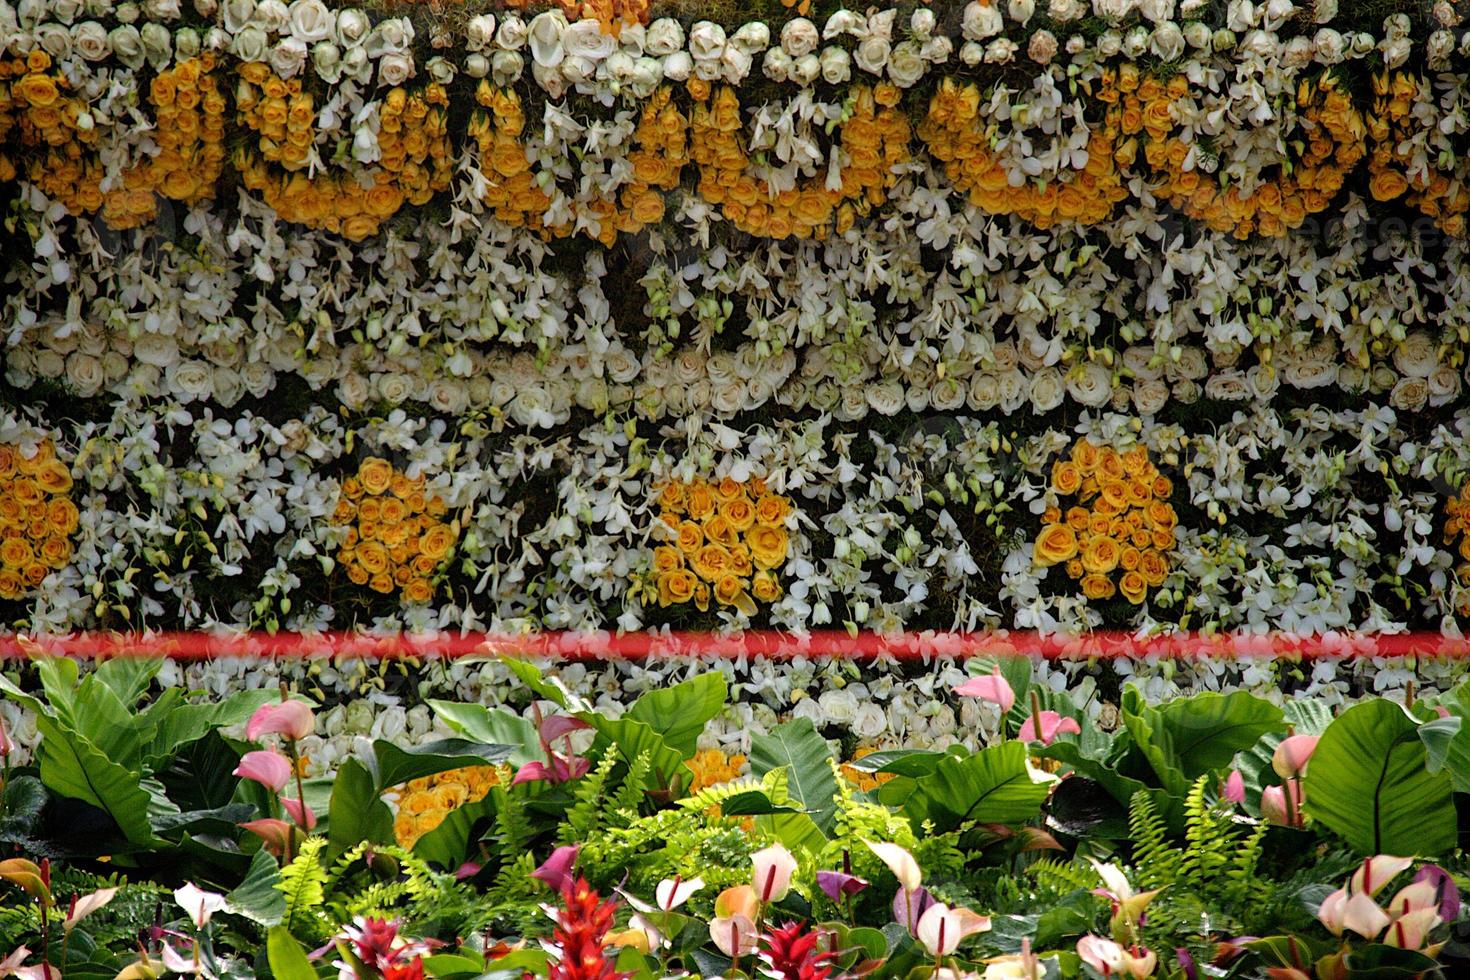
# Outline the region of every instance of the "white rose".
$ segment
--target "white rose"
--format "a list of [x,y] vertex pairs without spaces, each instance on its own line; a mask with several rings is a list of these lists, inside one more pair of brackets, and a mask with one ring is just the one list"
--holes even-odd
[[42,349],[32,352],[34,373],[38,377],[48,379],[58,379],[66,374],[66,361],[61,354],[49,349]]
[[781,31],[781,48],[794,59],[816,50],[820,39],[816,25],[805,17],[798,17],[788,22]]
[[555,68],[566,55],[562,44],[562,36],[569,26],[565,17],[559,9],[540,13],[529,24],[528,42],[533,61],[542,68]]
[[610,34],[604,33],[600,21],[585,19],[568,26],[561,36],[561,45],[567,55],[582,57],[594,63],[605,59],[617,49],[617,40]]
[[851,58],[847,51],[840,47],[834,45],[824,48],[820,56],[821,73],[825,81],[834,85],[846,82],[851,78]]
[[867,33],[866,17],[862,14],[845,9],[841,9],[831,15],[824,26],[823,33],[823,38],[829,40],[844,34],[850,34],[854,36],[860,36]]
[[777,82],[786,82],[789,77],[793,63],[793,59],[782,48],[774,47],[767,50],[762,62],[762,72],[768,78]]
[[1208,25],[1198,21],[1192,21],[1184,29],[1184,36],[1186,41],[1193,49],[1204,49],[1212,45],[1212,33]]
[[253,397],[260,398],[265,396],[274,386],[274,373],[265,363],[258,361],[252,361],[244,366],[241,370],[241,376],[246,389]]
[[341,76],[341,53],[336,45],[328,41],[322,41],[313,46],[311,53],[312,64],[317,75],[327,82],[332,83],[336,82]]
[[168,387],[183,401],[202,400],[210,397],[213,387],[213,373],[210,365],[205,362],[197,360],[184,360],[169,369],[166,375]]
[[1345,363],[1338,366],[1336,373],[1336,381],[1339,386],[1351,394],[1361,394],[1366,393],[1369,387],[1369,380],[1368,373],[1355,364]]
[[466,56],[464,70],[466,75],[472,78],[478,79],[486,77],[490,72],[491,68],[490,61],[482,54],[474,53]]
[[585,57],[569,55],[561,61],[557,68],[565,79],[573,85],[584,83],[591,81],[597,73],[597,64]]
[[145,57],[155,70],[162,70],[172,58],[172,34],[163,24],[151,22],[144,25],[140,32],[140,40]]
[[[347,49],[342,56],[341,75],[355,80],[361,83],[367,83],[371,78],[371,62],[364,47],[357,45]],[[366,159],[359,162],[372,162]],[[372,145],[376,146],[376,137]],[[377,160],[376,155],[371,160]]]
[[926,39],[932,35],[937,23],[936,15],[932,10],[926,7],[919,7],[912,13],[910,20],[910,33],[918,39]]
[[866,26],[867,36],[880,37],[886,40],[891,40],[898,12],[897,8],[889,8],[876,13],[872,13],[867,17]]
[[1110,371],[1104,365],[1094,362],[1089,362],[1077,370],[1069,372],[1066,381],[1067,390],[1073,400],[1089,407],[1100,407],[1108,402],[1112,396],[1112,379]]
[[442,56],[435,56],[429,60],[424,68],[432,81],[446,86],[452,83],[457,71],[454,65]]
[[1148,50],[1149,42],[1149,31],[1145,28],[1140,26],[1130,30],[1123,40],[1122,51],[1130,59],[1138,59]]
[[1339,7],[1338,0],[1314,0],[1312,20],[1318,24],[1325,24],[1337,18]]
[[[139,69],[146,60],[140,35],[137,29],[130,25],[122,25],[112,30],[108,36],[110,49],[115,57],[130,68]],[[261,46],[263,54],[264,42],[263,35],[261,35]]]
[[850,728],[860,739],[875,739],[882,735],[888,728],[887,718],[883,710],[871,702],[864,702],[858,706],[851,723]]
[[844,690],[827,690],[819,696],[818,703],[824,721],[841,725],[848,724],[854,717],[859,706],[858,700],[851,692]]
[[1098,17],[1113,21],[1120,21],[1126,18],[1136,6],[1136,0],[1093,0],[1093,10]]
[[614,383],[621,384],[631,383],[641,372],[642,367],[638,359],[624,348],[619,347],[610,350],[604,355],[603,366],[608,379]]
[[960,61],[967,66],[974,67],[982,63],[984,56],[984,46],[978,41],[967,41],[961,47],[959,57]]
[[370,57],[378,58],[387,53],[408,52],[415,36],[415,31],[411,22],[406,18],[393,18],[379,22],[365,42],[365,46]]
[[101,355],[101,361],[106,379],[106,383],[113,384],[127,376],[130,366],[127,357],[115,350],[110,350]]
[[495,35],[495,45],[505,50],[516,51],[521,49],[527,43],[529,35],[529,29],[525,21],[515,14],[505,16]]
[[230,366],[214,365],[211,372],[211,385],[214,400],[226,408],[233,406],[243,397],[246,389],[242,375]]
[[1426,48],[1426,57],[1430,67],[1437,71],[1442,71],[1448,68],[1450,60],[1455,48],[1455,40],[1453,35],[1449,30],[1441,29],[1432,33],[1428,40]]
[[63,60],[70,56],[72,46],[71,33],[68,28],[56,23],[41,24],[33,30],[33,36],[38,47],[50,55],[53,59]]
[[1438,365],[1439,359],[1435,343],[1428,333],[1421,331],[1413,331],[1398,345],[1393,354],[1393,363],[1400,373],[1406,376],[1427,379]]
[[371,21],[363,11],[356,9],[347,9],[338,12],[336,19],[335,39],[340,46],[347,48],[362,43],[371,31]]
[[390,87],[402,85],[416,74],[412,53],[389,53],[382,56],[379,61],[379,84]]
[[289,9],[290,32],[293,36],[306,44],[310,44],[327,39],[333,35],[336,28],[336,19],[321,0],[294,0]]
[[1232,369],[1216,373],[1207,379],[1204,389],[1204,396],[1212,400],[1233,401],[1242,401],[1250,398],[1251,392],[1245,374],[1241,371]]
[[688,39],[688,51],[696,62],[700,61],[717,60],[722,56],[727,38],[723,27],[710,21],[700,21],[691,28]]
[[[242,61],[252,62],[265,60],[268,50],[268,41],[265,32],[259,28],[252,25],[245,28],[235,35],[231,48],[231,52]],[[118,48],[114,38],[114,52]]]
[[647,29],[644,45],[647,53],[660,57],[668,56],[684,47],[684,33],[681,23],[671,18],[661,18],[652,22]]
[[402,403],[411,396],[413,385],[412,379],[403,374],[391,373],[380,376],[377,380],[377,386],[380,399],[394,405]]
[[91,397],[100,391],[106,379],[106,373],[101,360],[93,355],[77,352],[68,357],[65,366],[66,380],[80,397]]
[[1186,45],[1183,33],[1176,23],[1165,21],[1157,26],[1153,32],[1150,41],[1150,50],[1156,55],[1165,61],[1175,61],[1183,55]]
[[1193,380],[1183,379],[1176,382],[1173,386],[1173,398],[1182,404],[1192,404],[1198,401],[1201,394],[1200,386]]
[[293,36],[279,42],[271,49],[268,59],[274,73],[285,79],[293,77],[304,67],[309,53],[304,42]]
[[[753,60],[751,55],[745,51],[732,45],[727,45],[718,64],[722,75],[728,81],[732,83],[739,83],[747,77],[753,65]],[[705,64],[715,64],[709,61]]]
[[874,411],[886,416],[891,416],[902,410],[906,402],[904,386],[898,380],[890,380],[867,386],[866,391],[866,402]]
[[997,5],[979,3],[978,0],[974,0],[965,7],[962,23],[963,36],[968,40],[979,41],[988,39],[1000,33],[1004,29],[1003,18]]
[[254,16],[256,5],[254,0],[224,0],[222,10],[225,29],[232,34],[236,34],[246,26]]
[[1036,412],[1048,412],[1060,406],[1065,396],[1066,390],[1061,373],[1054,367],[1046,367],[1036,372],[1032,379],[1029,393],[1031,402]]
[[1445,28],[1457,27],[1463,20],[1456,10],[1454,4],[1448,0],[1438,0],[1433,7],[1432,12],[1438,22]]
[[[50,5],[52,18],[64,24],[69,25],[80,15],[85,5],[82,0],[52,0]],[[5,25],[7,21],[14,25],[14,17],[6,17],[8,6],[0,9],[0,25]],[[177,0],[172,0],[175,4],[175,16],[177,16]]]
[[259,0],[252,22],[257,26],[269,33],[280,33],[289,21],[289,12],[283,0]]
[[181,28],[176,32],[174,42],[176,57],[182,61],[196,56],[201,51],[202,43],[199,33],[194,28]]
[[1426,381],[1431,405],[1437,406],[1444,405],[1458,396],[1461,388],[1460,374],[1449,364],[1440,364]]
[[890,42],[884,38],[870,36],[859,45],[855,53],[854,59],[858,67],[864,71],[876,75],[881,74],[886,66],[890,53]]
[[1044,29],[1037,31],[1032,35],[1027,48],[1028,57],[1037,64],[1044,65],[1049,64],[1055,57],[1058,51],[1058,42],[1052,33]]
[[506,50],[497,50],[491,58],[491,70],[496,84],[502,86],[510,85],[521,77],[524,67],[524,59],[518,52]]
[[111,52],[107,30],[96,21],[87,21],[73,27],[73,46],[75,51],[88,61],[97,61],[107,57]]
[[1374,393],[1380,393],[1392,390],[1399,380],[1393,369],[1385,365],[1379,364],[1372,369],[1369,380],[1370,388]]
[[89,17],[100,19],[110,16],[114,11],[115,5],[114,0],[85,0],[84,7]]
[[922,78],[926,70],[926,63],[921,56],[919,45],[911,40],[902,42],[893,48],[887,66],[890,79],[901,88],[911,87]]
[[1084,0],[1050,0],[1048,7],[1048,15],[1054,22],[1063,23],[1079,19],[1087,15],[1088,8]]
[[466,28],[467,48],[472,52],[480,52],[488,49],[493,45],[496,31],[496,21],[493,14],[480,14],[471,18]]
[[1010,18],[1024,27],[1034,14],[1035,6],[1034,0],[1009,0],[1007,10]]
[[753,57],[756,53],[766,50],[770,45],[771,37],[769,28],[764,22],[752,21],[743,25],[729,36],[727,44],[735,47]]
[[748,390],[745,382],[738,380],[732,380],[716,386],[711,393],[711,407],[717,412],[723,415],[728,415],[743,410],[748,397]]
[[456,381],[448,379],[438,379],[430,383],[427,401],[432,409],[444,414],[456,415],[464,411],[468,404],[468,393],[464,385]]
[[1320,358],[1303,357],[1292,360],[1282,366],[1281,370],[1283,382],[1299,389],[1309,390],[1323,387],[1335,383],[1339,375],[1338,366],[1334,361]]
[[1373,35],[1367,32],[1360,32],[1352,35],[1348,42],[1348,54],[1355,58],[1360,58],[1364,57],[1373,51],[1375,46]]
[[646,52],[647,29],[641,24],[635,23],[624,25],[617,39],[620,49],[635,59],[642,57]]
[[1009,64],[1014,58],[1019,45],[1007,38],[998,38],[990,42],[986,48],[984,61],[988,64]]
[[[126,2],[117,6],[115,14],[120,22],[127,24],[135,23],[141,15],[140,7],[134,2]],[[21,20],[24,24],[28,19],[24,12],[28,9],[45,12],[46,4],[45,0],[36,0],[33,4],[23,0],[18,8],[21,13]],[[39,15],[33,19],[39,20]]]
[[1303,68],[1312,62],[1315,52],[1313,44],[1310,39],[1301,36],[1290,38],[1282,48],[1280,61],[1284,67],[1295,70]]
[[212,20],[218,9],[218,0],[193,0],[193,6],[197,14],[201,17],[207,20]]
[[1141,16],[1157,25],[1173,19],[1175,11],[1175,0],[1138,0],[1137,8]]
[[689,78],[693,68],[693,60],[687,51],[676,51],[665,58],[663,62],[663,72],[665,77],[676,82],[682,82]]
[[924,42],[920,50],[921,57],[927,62],[934,64],[945,63],[953,52],[953,41],[945,35],[931,36]]
[[1393,37],[1384,39],[1378,46],[1383,58],[1385,68],[1389,70],[1395,69],[1403,65],[1408,59],[1412,50],[1412,41],[1406,37]]
[[1112,58],[1117,56],[1122,50],[1123,38],[1115,31],[1108,31],[1098,38],[1096,49],[1099,55],[1104,58]]
[[1134,385],[1132,394],[1134,406],[1139,414],[1146,416],[1155,415],[1166,406],[1170,393],[1169,387],[1163,380],[1137,380]]
[[1429,394],[1429,387],[1426,379],[1413,377],[1402,378],[1394,387],[1389,397],[1390,405],[1398,411],[1415,412],[1423,410],[1427,405]]

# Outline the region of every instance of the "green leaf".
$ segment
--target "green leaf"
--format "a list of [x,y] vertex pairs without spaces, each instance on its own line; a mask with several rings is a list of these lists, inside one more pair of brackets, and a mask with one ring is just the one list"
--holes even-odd
[[1470,722],[1470,688],[1470,679],[1455,688],[1448,696],[1441,700],[1441,705],[1455,718],[1462,722],[1459,729],[1444,751],[1444,764],[1450,771],[1456,793],[1470,793]]
[[140,774],[115,763],[90,742],[46,715],[37,715],[37,727],[41,737],[38,753],[41,779],[48,788],[59,795],[87,802],[105,811],[115,821],[126,838],[134,844],[149,844],[155,839],[149,822],[150,794],[142,787]]
[[851,768],[860,772],[871,773],[891,773],[897,775],[917,777],[932,773],[946,753],[930,750],[893,749],[874,752],[845,764]]
[[627,716],[612,720],[597,713],[583,711],[575,716],[589,724],[598,732],[588,756],[599,761],[608,751],[615,752],[624,765],[630,765],[641,754],[647,752],[655,782],[679,792],[691,776],[683,755],[669,746],[662,736],[645,723]]
[[243,722],[260,706],[279,698],[278,692],[263,689],[238,692],[217,703],[181,704],[174,699],[163,698],[142,712],[152,732],[152,743],[148,750],[150,765],[169,758],[183,745],[196,741],[214,730]]
[[1265,733],[1285,728],[1281,709],[1242,690],[1228,695],[1210,692],[1176,699],[1159,706],[1147,705],[1135,687],[1126,688],[1121,705],[1124,722],[1135,744],[1170,795],[1182,799],[1198,776],[1230,766],[1236,753],[1249,748]]
[[697,740],[707,723],[722,711],[728,696],[728,688],[724,675],[718,672],[709,672],[689,679],[671,687],[652,690],[639,697],[626,716],[647,724],[684,758],[693,757],[697,749]]
[[111,689],[94,675],[83,680],[74,695],[71,728],[94,745],[108,758],[125,768],[137,770],[142,768],[143,745],[139,735],[142,716],[133,712]]
[[471,834],[476,823],[494,813],[493,797],[487,795],[483,800],[466,803],[448,812],[440,824],[417,840],[412,849],[415,855],[432,864],[451,870],[456,869],[467,859],[479,860],[479,855],[468,853]]
[[425,957],[423,961],[425,973],[430,976],[439,977],[450,977],[454,976],[477,977],[483,973],[486,965],[482,957],[475,954],[455,953],[457,954],[438,954]]
[[0,834],[27,835],[34,829],[47,800],[47,793],[40,779],[28,775],[12,775],[4,787],[3,804],[0,810]]
[[1361,702],[1345,711],[1324,731],[1303,778],[1304,809],[1308,815],[1345,839],[1359,853],[1433,856],[1451,850],[1456,844],[1456,813],[1453,801],[1453,780],[1448,772],[1431,773],[1428,769],[1428,752],[1419,732],[1420,724],[1399,705],[1384,699]]
[[128,656],[121,656],[102,662],[94,672],[94,676],[111,690],[122,703],[131,705],[139,699],[148,688],[163,666],[164,660],[160,658],[144,658]]
[[285,897],[277,886],[280,880],[279,870],[275,859],[266,850],[259,850],[253,856],[249,870],[241,884],[225,896],[229,911],[244,916],[261,925],[272,926],[279,924],[286,910]]
[[515,753],[507,760],[515,767],[530,761],[544,758],[535,725],[530,721],[503,709],[488,708],[481,705],[435,700],[429,700],[429,705],[439,718],[453,730],[468,739],[488,745],[508,744],[516,747]]
[[331,790],[328,827],[328,858],[333,859],[360,842],[394,843],[393,816],[372,776],[357,758],[348,758],[339,765]]
[[1097,782],[1119,803],[1125,807],[1129,805],[1134,795],[1149,788],[1142,782],[1119,772],[1115,766],[1085,753],[1082,744],[1058,740],[1050,746],[1033,748],[1038,756],[1057,760],[1079,775]]
[[829,835],[835,824],[837,784],[831,764],[831,753],[826,741],[817,733],[809,719],[797,718],[777,726],[769,734],[752,734],[749,760],[752,773],[758,776],[779,768],[786,768],[790,796],[801,804],[824,835]]
[[492,765],[508,761],[517,753],[516,745],[488,744],[460,739],[446,739],[404,749],[390,741],[379,739],[373,745],[376,763],[376,780],[379,791],[423,777],[462,767]]
[[519,680],[542,698],[552,701],[567,711],[576,712],[593,711],[593,706],[584,699],[570,691],[558,677],[546,677],[533,663],[513,658],[506,658],[503,662]]
[[317,974],[305,952],[285,926],[277,925],[269,930],[267,938],[267,954],[272,974],[276,980],[317,980]]
[[[989,747],[966,757],[947,756],[931,775],[912,780],[912,790],[902,801],[902,808],[916,827],[926,820],[932,821],[936,830],[943,833],[970,822],[1018,824],[1035,818],[1056,779],[1048,774],[1031,770],[1026,749],[1020,742],[1010,741],[997,746]],[[903,781],[901,777],[885,785],[884,790]]]

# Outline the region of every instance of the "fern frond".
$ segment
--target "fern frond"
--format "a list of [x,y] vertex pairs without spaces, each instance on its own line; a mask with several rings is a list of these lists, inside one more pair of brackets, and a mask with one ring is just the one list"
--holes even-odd
[[1195,891],[1215,883],[1229,865],[1231,852],[1239,841],[1234,826],[1224,814],[1206,800],[1206,789],[1209,779],[1208,774],[1196,780],[1183,801],[1186,818],[1186,846],[1179,860],[1179,878]]
[[604,796],[611,773],[618,761],[617,754],[607,751],[599,763],[576,784],[573,794],[575,801],[567,811],[559,835],[560,842],[564,844],[576,843],[586,839],[601,819],[607,801]]
[[678,806],[688,811],[702,812],[719,805],[740,794],[750,792],[766,792],[765,780],[752,777],[744,777],[704,788],[693,795],[677,801]]
[[1057,895],[1062,895],[1081,890],[1090,890],[1098,886],[1098,874],[1091,868],[1072,861],[1065,861],[1054,859],[1043,859],[1033,863],[1026,870],[1035,880],[1039,887],[1048,890]]
[[1133,863],[1137,885],[1143,889],[1162,888],[1175,882],[1179,873],[1179,853],[1168,843],[1166,824],[1148,792],[1139,790],[1130,801],[1129,824],[1130,836],[1134,842]]
[[502,784],[491,787],[490,793],[495,805],[494,833],[490,837],[496,847],[500,863],[505,864],[513,862],[527,851],[534,834],[529,818],[518,799],[510,795]]
[[330,931],[330,925],[321,911],[329,872],[322,865],[320,857],[327,844],[325,837],[308,837],[302,844],[298,855],[280,871],[280,881],[275,885],[286,898],[286,908],[282,922],[294,935],[315,940],[322,938]]

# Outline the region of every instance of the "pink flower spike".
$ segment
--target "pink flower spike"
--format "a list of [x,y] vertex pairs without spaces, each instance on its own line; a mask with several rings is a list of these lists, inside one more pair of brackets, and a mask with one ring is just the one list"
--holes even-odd
[[256,742],[262,735],[277,734],[289,741],[297,741],[313,733],[315,724],[312,708],[300,701],[291,700],[282,702],[263,705],[250,717],[246,727],[246,738]]
[[1220,793],[1221,799],[1241,806],[1245,801],[1245,790],[1242,773],[1237,769],[1233,769],[1222,785]]
[[297,826],[302,827],[308,831],[314,829],[317,823],[317,817],[308,805],[299,800],[282,797],[280,802]]
[[1029,716],[1018,732],[1017,739],[1023,742],[1041,741],[1043,745],[1050,746],[1060,734],[1080,734],[1081,730],[1076,720],[1069,717],[1062,717],[1055,711],[1044,710],[1039,713],[1042,729],[1038,740],[1035,729],[1035,716]]
[[233,774],[259,783],[274,792],[279,793],[288,783],[293,771],[290,760],[275,750],[257,750],[246,753],[241,759]]
[[997,667],[992,674],[973,677],[955,688],[954,693],[961,696],[976,697],[1000,706],[1002,713],[1009,712],[1016,701],[1014,691]]

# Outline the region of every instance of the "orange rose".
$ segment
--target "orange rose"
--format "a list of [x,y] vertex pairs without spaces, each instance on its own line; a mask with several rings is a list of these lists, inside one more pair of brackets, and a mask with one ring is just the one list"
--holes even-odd
[[1075,495],[1080,488],[1082,476],[1080,469],[1075,462],[1067,460],[1060,460],[1053,464],[1052,473],[1052,488],[1062,495]]
[[678,534],[678,540],[677,545],[680,551],[687,555],[693,555],[704,543],[704,534],[699,524],[693,521],[686,521],[677,524]]
[[666,546],[660,546],[655,549],[653,565],[655,572],[666,572],[682,568],[684,563],[683,556],[678,549]]
[[1078,550],[1078,543],[1075,530],[1069,524],[1051,524],[1043,528],[1037,538],[1033,551],[1036,564],[1045,567],[1067,561],[1075,556]]
[[385,572],[388,568],[389,560],[387,551],[379,541],[369,540],[361,543],[355,551],[356,560],[370,576],[375,576]]
[[1168,575],[1168,562],[1162,554],[1154,550],[1148,550],[1141,553],[1138,570],[1149,586],[1160,586]]
[[73,487],[73,481],[68,466],[59,460],[51,459],[44,463],[36,473],[36,483],[49,494],[60,494],[68,492]]
[[1104,536],[1094,536],[1088,540],[1082,551],[1081,558],[1084,568],[1093,575],[1109,573],[1117,567],[1121,556],[1120,546],[1113,538]]
[[0,564],[7,568],[20,570],[33,561],[34,556],[30,544],[23,538],[7,538],[0,545]]
[[403,598],[411,604],[427,604],[433,598],[433,587],[426,578],[413,578],[403,586]]
[[678,481],[670,481],[660,491],[658,500],[661,508],[677,513],[683,510],[686,498],[686,485]]
[[744,581],[732,574],[721,577],[715,585],[714,596],[717,603],[734,607],[746,615],[753,615],[756,611],[756,606],[746,591]]
[[360,464],[358,477],[366,493],[381,495],[389,489],[394,472],[392,466],[386,460],[376,457],[369,457]]
[[755,522],[756,518],[755,509],[747,498],[742,495],[724,501],[720,506],[720,514],[736,532],[746,532]]
[[1072,452],[1072,458],[1080,471],[1084,476],[1091,475],[1097,470],[1100,459],[1100,453],[1097,446],[1086,440],[1082,440],[1075,445]]

